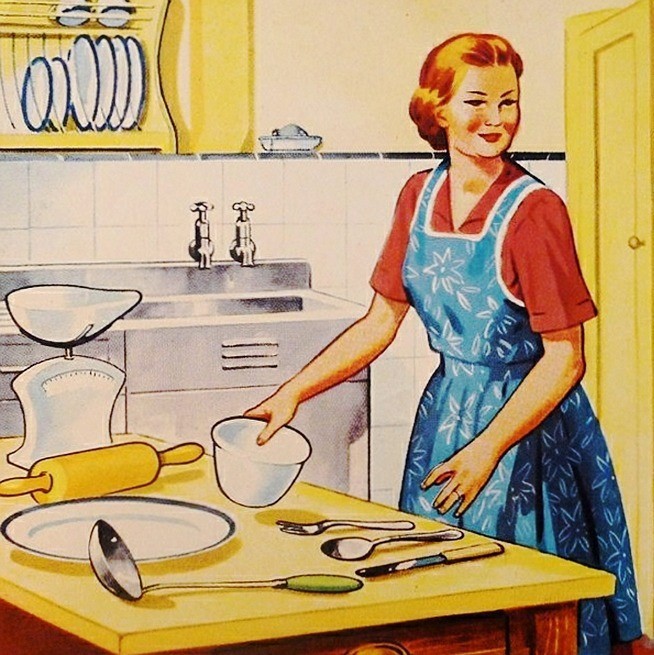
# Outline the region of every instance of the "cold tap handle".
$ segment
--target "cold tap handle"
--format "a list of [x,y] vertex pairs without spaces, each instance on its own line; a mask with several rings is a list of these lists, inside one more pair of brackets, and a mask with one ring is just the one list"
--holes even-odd
[[254,257],[256,250],[256,246],[252,238],[251,227],[251,223],[247,212],[255,209],[255,205],[245,201],[234,202],[232,208],[239,212],[235,222],[235,229],[236,233],[235,238],[230,247],[230,254],[232,258],[243,266],[254,266]]
[[234,210],[241,211],[252,211],[255,209],[255,205],[251,203],[244,201],[240,201],[233,204],[232,207]]

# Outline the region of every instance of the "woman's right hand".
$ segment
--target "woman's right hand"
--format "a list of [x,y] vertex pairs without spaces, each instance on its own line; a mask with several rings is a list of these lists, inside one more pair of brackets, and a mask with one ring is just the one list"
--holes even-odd
[[269,422],[257,437],[257,444],[262,445],[272,438],[277,431],[291,421],[295,415],[299,404],[299,400],[295,396],[281,387],[279,390],[256,406],[247,410],[244,414],[246,417],[263,419]]

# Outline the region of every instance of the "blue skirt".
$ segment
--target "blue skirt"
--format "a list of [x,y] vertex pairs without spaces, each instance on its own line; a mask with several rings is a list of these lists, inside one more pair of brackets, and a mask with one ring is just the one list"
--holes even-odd
[[625,516],[613,467],[604,436],[585,392],[578,384],[539,427],[524,438],[502,458],[489,481],[462,517],[455,517],[452,512],[441,516],[431,505],[439,489],[421,490],[420,483],[433,467],[446,460],[472,440],[484,429],[506,402],[533,365],[532,362],[494,367],[445,358],[430,380],[421,398],[409,446],[399,506],[404,511],[440,520],[499,539],[535,548],[579,563],[611,572],[616,578],[616,593],[613,597],[580,602],[579,651],[581,655],[610,655],[611,643],[636,639],[642,634],[631,550]]

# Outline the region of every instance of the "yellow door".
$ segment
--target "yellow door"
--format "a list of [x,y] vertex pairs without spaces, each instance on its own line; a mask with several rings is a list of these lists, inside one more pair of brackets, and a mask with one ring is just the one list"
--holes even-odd
[[576,228],[581,263],[599,309],[599,318],[588,327],[586,350],[588,369],[586,380],[610,446],[625,505],[635,557],[645,628],[652,635],[654,582],[652,554],[653,463],[652,382],[652,247],[651,76],[651,0],[642,0],[624,10],[574,18],[568,24],[566,117],[570,211]]

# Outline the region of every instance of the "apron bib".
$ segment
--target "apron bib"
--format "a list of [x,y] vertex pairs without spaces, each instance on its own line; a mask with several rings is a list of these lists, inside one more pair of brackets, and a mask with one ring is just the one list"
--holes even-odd
[[437,192],[447,178],[447,160],[428,177],[417,206],[403,268],[403,280],[407,295],[425,326],[431,349],[440,354],[440,363],[420,398],[408,451],[400,499],[401,510],[437,519],[497,538],[542,550],[580,563],[610,571],[618,578],[614,597],[581,602],[579,622],[579,644],[582,655],[609,655],[611,641],[629,641],[641,635],[640,620],[629,540],[621,499],[605,440],[582,386],[576,385],[553,412],[539,426],[506,453],[481,492],[462,517],[438,513],[431,505],[440,488],[420,489],[420,483],[434,466],[445,461],[483,431],[544,352],[540,336],[531,330],[525,304],[513,296],[501,278],[501,249],[509,223],[525,196],[544,185],[526,173],[509,185],[493,207],[480,235],[434,232],[429,225]]

